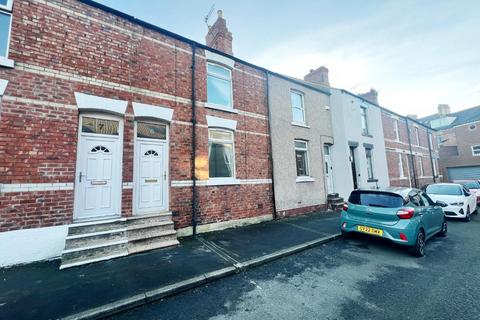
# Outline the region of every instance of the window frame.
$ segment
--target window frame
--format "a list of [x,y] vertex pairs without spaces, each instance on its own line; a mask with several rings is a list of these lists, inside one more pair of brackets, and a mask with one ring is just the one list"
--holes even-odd
[[423,158],[421,156],[417,156],[418,160],[419,168],[419,177],[424,177],[424,169]]
[[[210,153],[211,143],[214,142],[225,144],[230,144],[231,142],[232,148],[232,153],[233,157],[232,162],[232,177],[210,177],[210,169],[208,174],[209,180],[214,181],[232,181],[236,180],[236,165],[235,142],[235,131],[223,128],[213,127],[208,127],[208,164],[210,167]],[[210,137],[210,131],[225,132],[231,134],[232,140],[219,139]]]
[[403,157],[402,153],[398,153],[398,160],[399,178],[405,178],[404,169],[403,161]]
[[394,127],[395,137],[395,141],[400,141],[399,123],[399,120],[398,119],[394,119]]
[[419,131],[418,127],[415,126],[414,129],[415,133],[416,145],[419,146],[420,146],[420,140]]
[[[215,62],[211,61],[207,61],[206,66],[206,80],[207,100],[207,104],[214,107],[218,109],[221,109],[229,111],[234,110],[233,95],[233,76],[232,69],[222,64]],[[208,78],[209,76],[222,80],[229,81],[230,85],[229,87],[230,91],[229,93],[230,101],[230,105],[223,105],[215,103],[209,101],[208,96]],[[221,76],[220,75],[209,72],[209,65],[211,65],[227,70],[230,76],[229,79]]]
[[[371,133],[369,133],[368,116],[367,107],[363,106],[360,106],[361,116],[361,121],[362,135],[367,136]],[[364,125],[364,121],[365,123],[365,128]]]
[[374,168],[373,163],[373,159],[372,148],[365,148],[365,152],[367,167],[367,180],[370,181],[375,180]]
[[13,65],[12,61],[8,58],[9,56],[10,45],[12,29],[13,21],[13,0],[7,0],[7,4],[5,5],[0,5],[0,14],[3,14],[9,17],[9,21],[8,34],[6,41],[5,55],[0,55],[0,66],[13,67]]
[[[295,139],[294,142],[295,159],[296,175],[297,178],[307,178],[311,177],[311,175],[309,161],[308,141],[300,139]],[[305,152],[305,175],[299,175],[298,173],[297,160],[297,151]],[[304,143],[305,144],[305,148],[298,147],[296,146],[296,142]]]
[[[480,156],[480,145],[473,145],[471,146],[472,156],[476,157]],[[475,149],[478,149],[477,154],[475,150]]]
[[[306,113],[305,104],[304,93],[300,91],[291,89],[293,90],[290,90],[290,100],[292,115],[292,122],[293,124],[297,124],[306,125]],[[300,96],[301,104],[301,108],[298,108],[293,105],[293,101],[292,96],[294,94]],[[303,120],[300,122],[295,120],[294,117],[294,109],[301,110],[302,112],[302,116]]]

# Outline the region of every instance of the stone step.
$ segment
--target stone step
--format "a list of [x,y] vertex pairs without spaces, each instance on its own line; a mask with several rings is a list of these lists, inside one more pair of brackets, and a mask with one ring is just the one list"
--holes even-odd
[[168,213],[151,214],[147,215],[133,216],[128,218],[127,222],[128,226],[140,225],[156,223],[161,222],[172,222],[172,216],[171,212],[166,212]]
[[116,230],[121,229],[126,227],[126,218],[120,218],[118,219],[100,221],[85,223],[78,223],[70,225],[68,231],[68,235],[70,236],[83,234],[87,234],[106,231],[111,230]]
[[65,243],[65,250],[73,249],[77,248],[95,246],[111,242],[116,242],[122,240],[126,240],[127,230],[126,226],[121,229],[109,230],[92,233],[73,235],[67,236]]
[[124,256],[128,254],[128,245],[127,240],[123,240],[117,241],[108,242],[98,245],[70,249],[62,251],[62,261],[60,269],[87,264],[99,261],[111,259],[117,257]]
[[329,200],[331,198],[338,198],[339,196],[339,194],[337,193],[332,193],[327,195],[327,200]]
[[147,240],[153,238],[157,238],[159,241],[163,237],[167,239],[176,239],[176,231],[173,229],[169,230],[165,230],[152,228],[146,232],[141,232],[145,230],[146,229],[129,230],[128,233],[128,241],[129,243]]
[[156,238],[151,238],[147,240],[133,242],[128,244],[128,250],[129,254],[137,253],[157,249],[164,248],[177,245],[179,244],[179,242],[176,238],[176,235],[171,238],[173,239],[158,241],[158,239]]
[[327,202],[330,204],[342,204],[343,206],[344,202],[344,199],[342,198],[336,198],[338,199],[330,200]]
[[148,235],[152,233],[165,232],[175,232],[173,222],[159,222],[149,225],[148,225],[129,226],[127,230],[127,237],[129,241],[133,238],[137,238],[141,236],[142,235],[144,235],[144,237],[148,237]]

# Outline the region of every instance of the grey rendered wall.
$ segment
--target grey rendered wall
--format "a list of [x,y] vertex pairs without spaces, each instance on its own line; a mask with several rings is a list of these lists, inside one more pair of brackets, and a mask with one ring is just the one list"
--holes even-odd
[[[351,166],[349,158],[350,154],[349,145],[349,141],[358,143],[356,150],[356,161],[358,188],[376,188],[378,183],[378,187],[383,188],[389,186],[388,170],[386,156],[381,114],[381,110],[377,107],[368,103],[363,100],[337,89],[332,89],[331,104],[332,121],[334,125],[334,131],[335,143],[332,149],[332,154],[334,185],[335,192],[339,193],[340,196],[346,199],[353,189],[353,182]],[[374,171],[374,178],[379,180],[377,183],[373,182],[368,182],[367,165],[364,144],[373,145],[372,156]],[[360,106],[367,107],[367,118],[370,137],[362,135]]]
[[[329,96],[294,83],[271,75],[269,79],[269,89],[271,124],[272,150],[274,173],[275,201],[277,211],[289,210],[322,204],[326,204],[326,197],[324,176],[323,143],[332,141],[331,113],[325,107],[330,105]],[[296,139],[308,140],[310,174],[314,181],[308,182],[297,182],[294,141]],[[292,114],[290,93],[292,89],[302,92],[304,96],[304,101],[307,127],[292,125]]]

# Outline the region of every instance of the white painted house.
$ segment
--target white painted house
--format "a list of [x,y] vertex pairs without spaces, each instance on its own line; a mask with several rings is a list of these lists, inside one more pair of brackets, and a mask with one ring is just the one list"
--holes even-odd
[[357,188],[381,188],[389,186],[388,172],[381,113],[381,109],[377,106],[360,97],[345,90],[331,88],[331,109],[334,144],[331,149],[334,177],[334,191],[346,200],[351,191]]

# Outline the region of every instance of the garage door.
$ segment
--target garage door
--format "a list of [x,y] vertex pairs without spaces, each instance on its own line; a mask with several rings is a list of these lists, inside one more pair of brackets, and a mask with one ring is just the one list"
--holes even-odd
[[468,167],[447,168],[449,180],[479,180],[480,178],[480,166],[472,166]]

